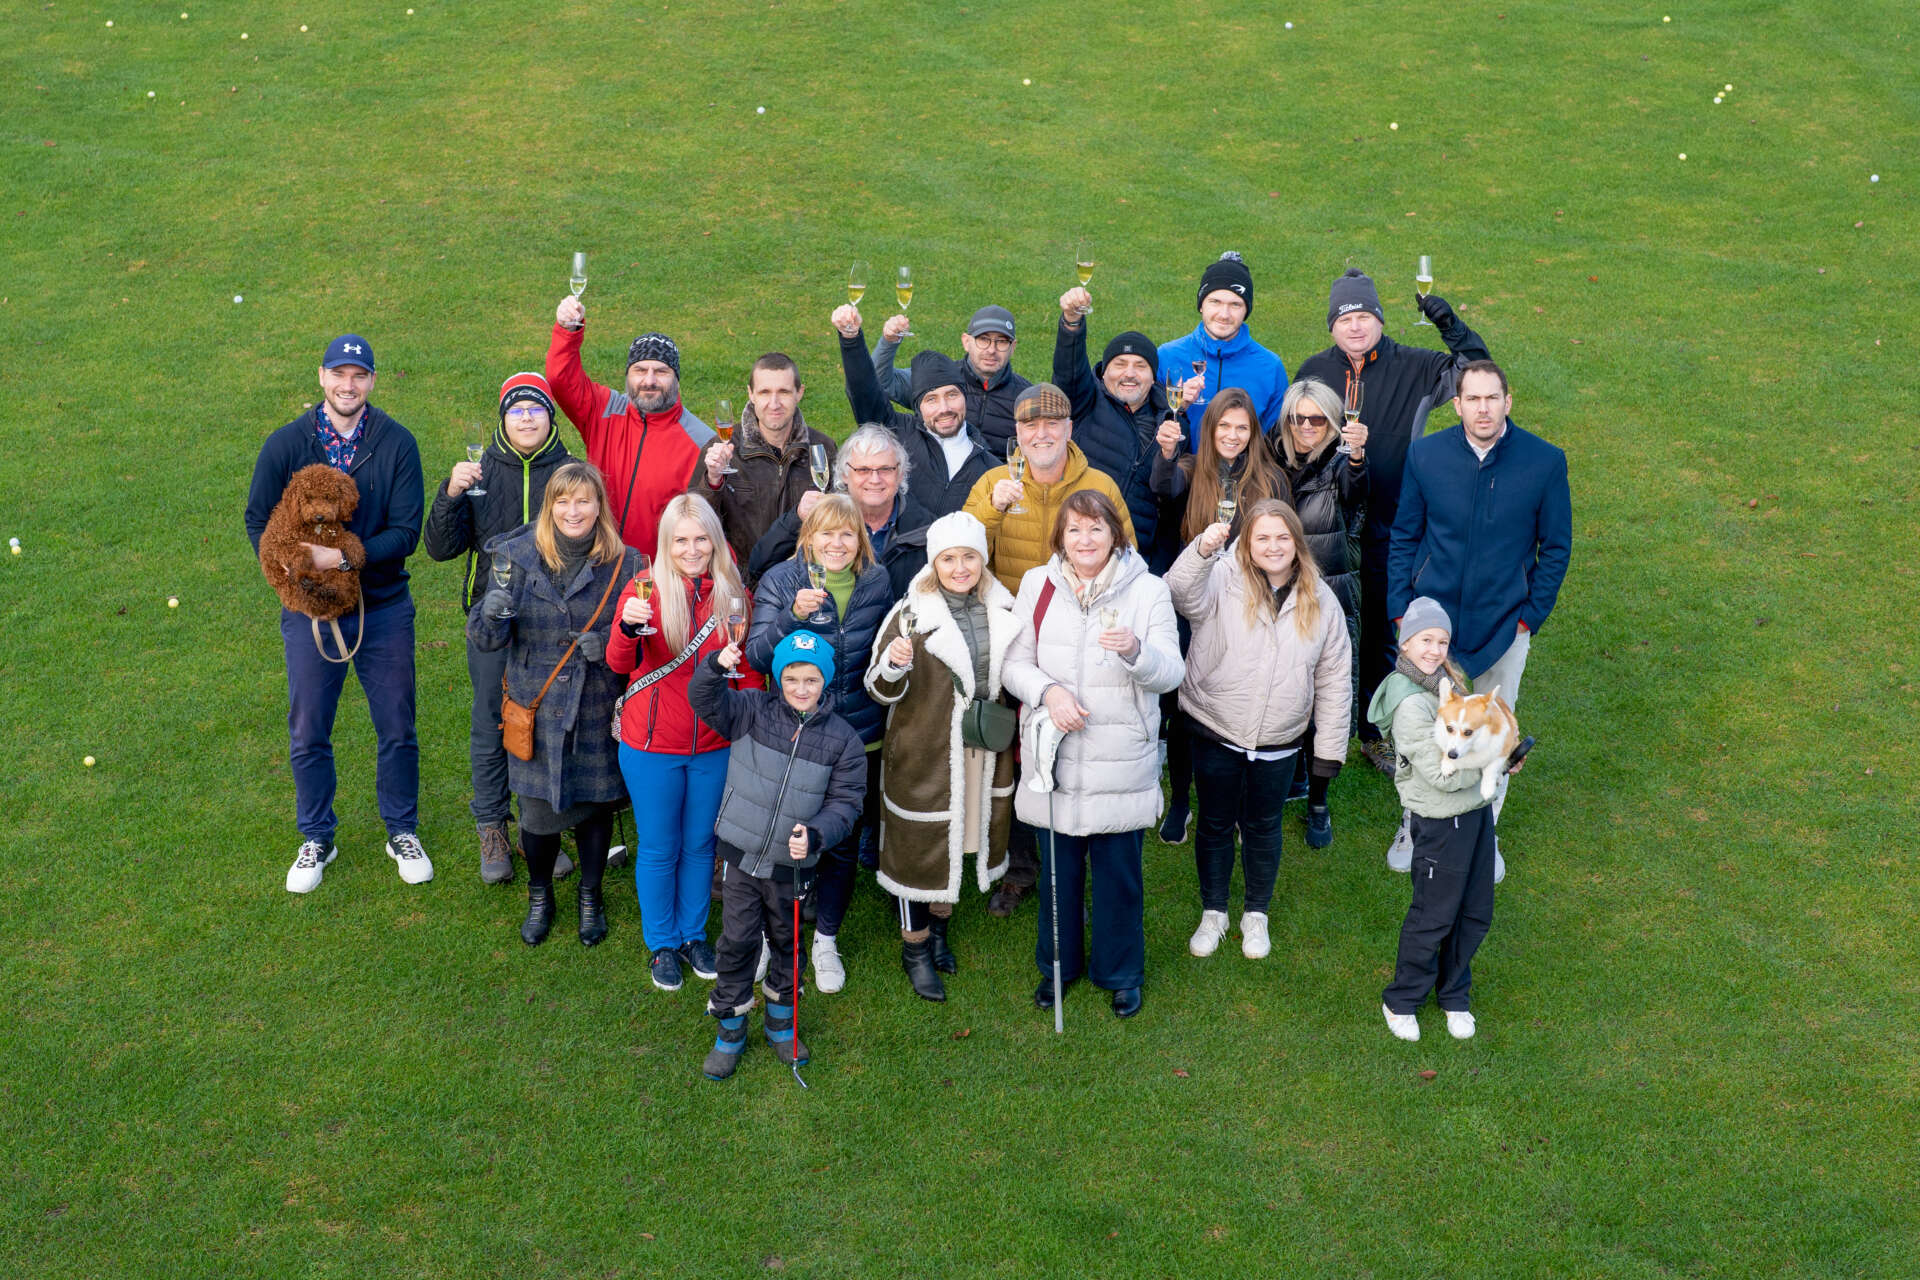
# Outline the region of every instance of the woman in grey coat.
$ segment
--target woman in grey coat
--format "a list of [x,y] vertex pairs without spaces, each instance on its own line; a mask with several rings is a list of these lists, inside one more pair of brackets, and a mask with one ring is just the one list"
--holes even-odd
[[529,909],[520,934],[527,945],[537,945],[548,936],[554,917],[553,873],[562,831],[573,830],[579,869],[579,938],[585,946],[597,945],[608,932],[600,893],[615,813],[626,796],[611,726],[614,703],[623,681],[604,661],[618,590],[637,572],[636,554],[624,547],[610,515],[603,477],[589,462],[570,462],[557,470],[548,483],[537,518],[527,527],[488,542],[493,583],[469,616],[468,633],[478,650],[507,650],[506,695],[523,706],[536,705],[531,759],[509,758],[509,787],[519,800],[519,827],[529,874]]

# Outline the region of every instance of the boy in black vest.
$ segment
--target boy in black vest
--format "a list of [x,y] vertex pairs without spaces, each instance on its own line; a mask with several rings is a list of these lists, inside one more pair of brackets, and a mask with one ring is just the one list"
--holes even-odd
[[721,1022],[717,1039],[702,1068],[707,1078],[721,1082],[732,1075],[747,1041],[746,1016],[753,1005],[752,982],[763,935],[772,953],[765,984],[767,1040],[783,1064],[805,1064],[810,1057],[794,1026],[798,984],[794,905],[823,850],[846,838],[861,814],[868,773],[859,734],[832,710],[827,688],[834,674],[833,646],[812,631],[798,630],[785,637],[775,649],[771,671],[779,690],[728,690],[724,676],[743,660],[738,645],[730,645],[696,670],[687,693],[695,713],[732,743],[723,803],[716,822],[717,851],[723,864],[722,934],[718,950],[718,976],[706,1010]]

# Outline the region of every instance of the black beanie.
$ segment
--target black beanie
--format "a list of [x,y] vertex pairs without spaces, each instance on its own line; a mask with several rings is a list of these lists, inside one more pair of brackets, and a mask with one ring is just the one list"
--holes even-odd
[[1127,354],[1139,356],[1147,360],[1155,382],[1159,380],[1159,360],[1155,344],[1143,334],[1137,331],[1128,331],[1117,335],[1106,345],[1099,367],[1095,371],[1095,377],[1103,377],[1106,366],[1118,355]]
[[910,365],[910,400],[917,413],[922,397],[933,391],[948,385],[965,387],[965,376],[958,362],[939,352],[923,350],[914,356]]
[[648,332],[637,337],[631,345],[627,361],[628,367],[642,360],[651,360],[669,365],[677,379],[680,374],[679,353],[676,344],[668,336],[658,332]]
[[1358,268],[1349,267],[1331,286],[1327,324],[1330,330],[1338,316],[1357,310],[1369,311],[1384,324],[1384,315],[1373,280]]
[[1226,290],[1238,295],[1245,304],[1249,315],[1253,306],[1253,284],[1250,272],[1238,252],[1228,251],[1207,267],[1203,273],[1196,298],[1196,310],[1208,294],[1220,290]]

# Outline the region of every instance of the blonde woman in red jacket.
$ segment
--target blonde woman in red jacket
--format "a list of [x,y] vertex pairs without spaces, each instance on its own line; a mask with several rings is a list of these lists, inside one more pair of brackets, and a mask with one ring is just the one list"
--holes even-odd
[[[693,713],[686,688],[701,660],[727,647],[731,617],[738,617],[740,637],[744,637],[751,604],[716,512],[701,496],[684,494],[669,501],[662,514],[652,568],[625,586],[606,658],[613,671],[631,676],[615,716],[620,765],[633,806],[636,831],[635,882],[653,984],[669,992],[682,986],[682,963],[708,981],[716,976],[716,954],[706,938],[715,850],[715,826],[729,761],[729,743]],[[762,687],[761,677],[742,666],[741,687]]]

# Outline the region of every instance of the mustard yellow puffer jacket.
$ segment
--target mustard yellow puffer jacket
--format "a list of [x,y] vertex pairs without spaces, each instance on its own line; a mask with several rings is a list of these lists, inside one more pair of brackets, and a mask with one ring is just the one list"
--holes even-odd
[[1049,541],[1060,506],[1071,493],[1087,488],[1101,492],[1114,504],[1131,544],[1135,536],[1128,508],[1115,482],[1103,472],[1092,467],[1078,445],[1069,442],[1067,464],[1061,479],[1050,485],[1041,484],[1029,474],[1021,504],[1026,512],[1002,513],[994,508],[989,498],[996,483],[1010,476],[1005,464],[988,471],[975,482],[963,509],[981,521],[987,533],[992,573],[1003,583],[1020,584],[1029,570],[1046,564],[1051,555]]

